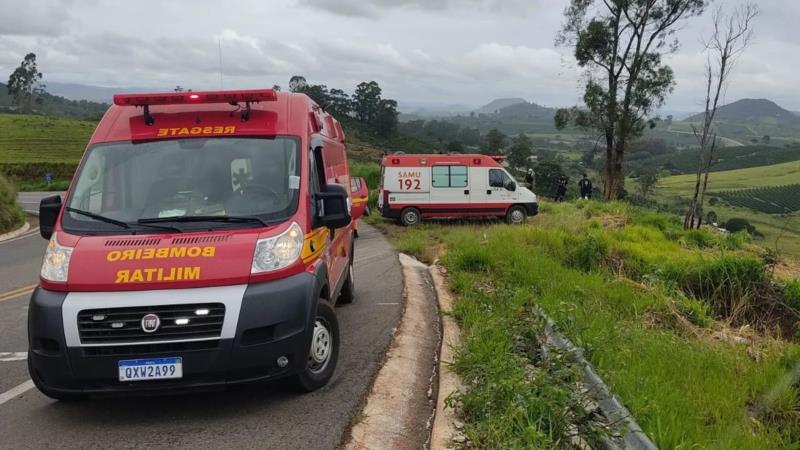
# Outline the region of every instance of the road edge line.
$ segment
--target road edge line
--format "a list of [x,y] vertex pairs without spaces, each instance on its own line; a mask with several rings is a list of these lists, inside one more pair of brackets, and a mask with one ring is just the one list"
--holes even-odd
[[30,390],[34,388],[35,386],[34,382],[30,379],[26,381],[5,392],[0,393],[0,405],[2,405],[9,401]]
[[26,220],[22,226],[17,229],[0,235],[0,242],[12,239],[25,233],[30,229],[30,222]]

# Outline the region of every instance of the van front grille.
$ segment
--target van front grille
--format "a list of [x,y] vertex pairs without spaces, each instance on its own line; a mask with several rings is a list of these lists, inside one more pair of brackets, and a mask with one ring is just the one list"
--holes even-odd
[[[220,337],[225,315],[225,306],[221,303],[145,306],[81,310],[78,315],[78,328],[81,344],[111,344],[206,339]],[[152,314],[157,315],[159,324],[155,331],[146,332],[142,322],[145,316]]]

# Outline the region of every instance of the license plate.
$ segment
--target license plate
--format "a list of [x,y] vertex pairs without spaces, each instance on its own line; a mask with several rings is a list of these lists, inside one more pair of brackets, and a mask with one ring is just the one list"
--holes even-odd
[[138,359],[136,360],[122,360],[118,362],[119,376],[119,381],[138,381],[149,380],[172,379],[182,378],[182,358],[178,357],[170,357],[168,358]]

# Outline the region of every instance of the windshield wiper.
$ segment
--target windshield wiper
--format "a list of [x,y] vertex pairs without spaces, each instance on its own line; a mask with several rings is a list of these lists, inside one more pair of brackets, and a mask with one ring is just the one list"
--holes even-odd
[[107,217],[87,211],[82,210],[66,206],[65,209],[66,211],[74,213],[80,215],[99,221],[115,225],[127,229],[131,226],[126,222]]
[[264,220],[256,216],[172,216],[170,217],[149,218],[139,219],[137,223],[142,224],[146,224],[168,222],[215,222],[236,223],[257,222],[265,226],[269,226],[270,224]]
[[[86,211],[69,207],[65,207],[66,211],[81,215],[100,221],[118,226],[122,228],[130,229],[130,224],[129,223]],[[171,226],[165,226],[142,224],[138,224],[144,227],[169,231],[183,232],[183,230],[177,227]]]

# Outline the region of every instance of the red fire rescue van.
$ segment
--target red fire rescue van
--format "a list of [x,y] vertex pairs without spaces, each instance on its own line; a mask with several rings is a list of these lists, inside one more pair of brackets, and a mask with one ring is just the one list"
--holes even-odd
[[536,195],[528,189],[519,185],[500,163],[500,158],[477,154],[473,155],[465,154],[438,155],[432,154],[396,154],[385,156],[382,161],[381,191],[378,198],[380,211],[384,217],[399,219],[403,225],[412,226],[427,218],[490,217],[500,217],[513,224],[523,223],[529,217],[538,214],[538,204]]
[[40,285],[32,295],[29,312],[29,370],[34,383],[44,394],[61,400],[97,393],[146,392],[217,386],[293,375],[301,387],[310,391],[327,384],[335,368],[339,350],[339,328],[333,305],[353,300],[353,230],[350,210],[348,165],[341,126],[305,95],[264,90],[118,95],[94,132],[66,197],[49,197],[40,204],[41,235],[50,240],[42,264]]

